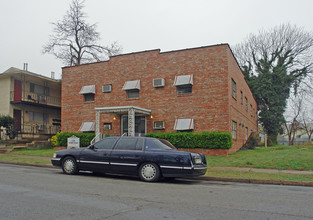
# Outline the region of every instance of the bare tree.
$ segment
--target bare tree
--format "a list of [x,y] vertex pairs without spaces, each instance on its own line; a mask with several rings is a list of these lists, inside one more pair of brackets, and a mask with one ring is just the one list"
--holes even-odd
[[86,16],[83,11],[84,5],[84,1],[78,0],[73,0],[70,6],[70,8],[66,13],[62,20],[52,24],[54,25],[53,33],[50,37],[49,42],[43,46],[43,53],[48,53],[54,55],[58,59],[62,60],[65,65],[78,65],[86,63],[104,60],[109,58],[109,56],[119,54],[121,51],[121,47],[115,42],[108,46],[101,46],[98,42],[100,39],[100,34],[96,30],[96,24],[89,25],[86,21]]
[[311,117],[312,113],[312,109],[310,114],[308,111],[308,107],[309,107],[308,105],[306,109],[305,107],[302,112],[301,121],[301,127],[303,131],[307,134],[308,138],[308,144],[311,144],[311,139],[313,132],[313,118]]
[[296,136],[297,131],[301,130],[302,128],[300,122],[299,117],[303,109],[303,96],[298,96],[293,99],[290,99],[291,103],[291,107],[293,112],[288,115],[290,116],[285,116],[285,118],[284,127],[285,127],[288,138],[288,145],[294,145],[294,141]]
[[[259,122],[264,126],[265,132],[269,135],[270,139],[274,141],[279,133],[284,122],[284,114],[291,89],[295,93],[299,92],[300,85],[311,85],[307,76],[312,76],[313,70],[313,62],[312,58],[313,50],[313,34],[298,27],[287,24],[283,24],[268,30],[262,30],[257,34],[250,34],[244,42],[235,46],[233,50],[238,62],[241,67],[247,82],[251,89],[258,106],[259,114]],[[306,91],[312,91],[310,88]]]

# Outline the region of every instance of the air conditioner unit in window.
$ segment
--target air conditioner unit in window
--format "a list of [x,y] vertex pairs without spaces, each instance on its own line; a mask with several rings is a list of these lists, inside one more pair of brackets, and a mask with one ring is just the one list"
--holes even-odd
[[165,80],[162,78],[158,78],[160,79],[153,79],[153,87],[164,87],[165,85]]
[[153,127],[155,130],[164,129],[165,129],[165,122],[163,121],[154,121],[153,123]]
[[112,85],[110,84],[108,85],[103,85],[102,88],[102,92],[111,92],[112,90]]

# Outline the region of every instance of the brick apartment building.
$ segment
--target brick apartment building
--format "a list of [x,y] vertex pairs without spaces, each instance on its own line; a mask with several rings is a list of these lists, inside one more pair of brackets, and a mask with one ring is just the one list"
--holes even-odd
[[175,132],[182,131],[189,132],[218,131],[233,133],[233,145],[229,152],[237,151],[245,142],[250,134],[257,129],[257,105],[228,44],[219,45],[165,52],[158,50],[153,50],[113,56],[107,61],[63,68],[62,83],[62,131],[107,133],[117,135],[121,135],[125,133],[129,135],[142,135],[149,132]]

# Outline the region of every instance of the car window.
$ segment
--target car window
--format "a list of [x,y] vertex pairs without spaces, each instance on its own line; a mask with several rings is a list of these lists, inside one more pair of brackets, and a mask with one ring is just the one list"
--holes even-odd
[[95,148],[100,149],[112,149],[114,145],[114,144],[118,138],[116,137],[111,137],[109,138],[104,138],[104,139],[100,141],[95,143],[94,146]]
[[[132,138],[126,137],[128,138],[121,138],[117,144],[118,145],[114,148],[117,150],[140,150],[143,148],[141,147],[137,146],[137,142],[138,138]],[[141,149],[138,149],[139,148]]]
[[147,150],[175,150],[176,148],[167,141],[162,139],[146,139],[145,148]]
[[142,150],[144,143],[144,138],[138,138],[136,146],[136,150]]

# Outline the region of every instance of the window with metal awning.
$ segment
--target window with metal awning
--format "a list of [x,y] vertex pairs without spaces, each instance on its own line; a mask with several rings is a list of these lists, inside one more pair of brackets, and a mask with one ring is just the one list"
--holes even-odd
[[95,85],[86,85],[88,86],[83,86],[80,91],[79,94],[84,94],[82,95],[87,94],[95,94]]
[[193,130],[194,128],[194,120],[192,119],[176,119],[175,121],[174,130],[182,131],[185,130]]
[[83,122],[80,127],[79,130],[80,131],[82,132],[86,132],[95,131],[95,122]]
[[192,94],[193,79],[193,75],[182,75],[178,76],[175,76],[174,85],[177,89],[177,95]]
[[135,80],[133,81],[127,81],[124,83],[123,90],[133,90],[137,89],[135,90],[140,90],[140,80]]
[[123,91],[124,89],[126,92],[126,94],[127,98],[131,99],[132,98],[139,98],[140,84],[140,80],[135,80],[133,81],[126,81],[123,87]]
[[174,85],[175,86],[193,85],[193,75],[178,75],[180,76],[175,76]]

